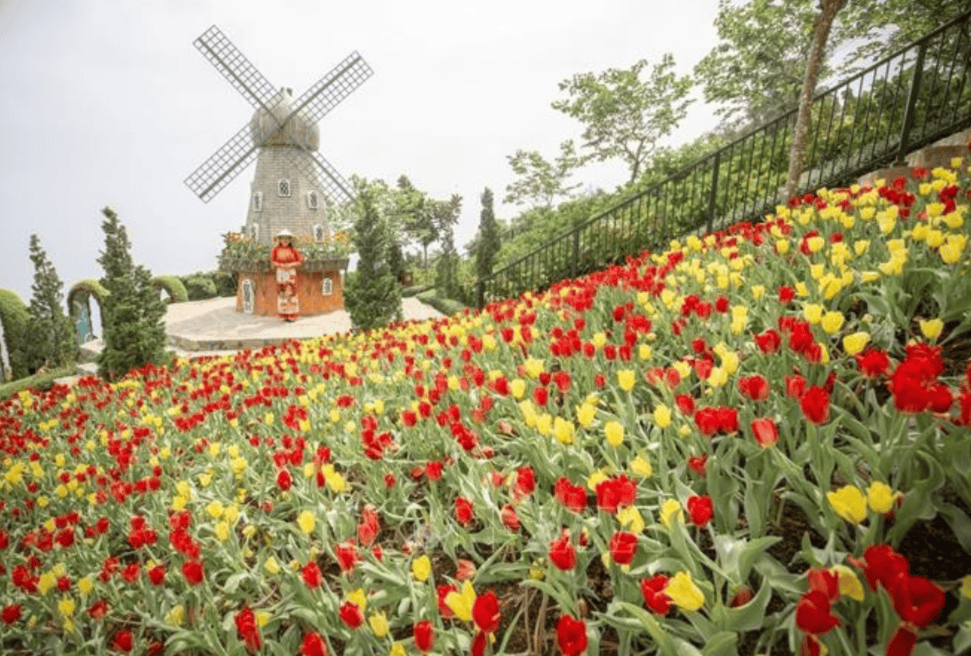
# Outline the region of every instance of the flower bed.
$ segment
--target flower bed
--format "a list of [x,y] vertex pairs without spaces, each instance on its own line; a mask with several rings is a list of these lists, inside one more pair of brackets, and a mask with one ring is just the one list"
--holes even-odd
[[764,222],[677,244],[588,277],[440,321],[398,325],[376,333],[336,336],[138,373],[111,386],[89,377],[73,388],[20,394],[0,406],[0,643],[5,653],[387,654],[462,653],[779,654],[958,653],[971,645],[971,463],[969,366],[968,169],[921,173],[921,183],[821,192],[792,203]]

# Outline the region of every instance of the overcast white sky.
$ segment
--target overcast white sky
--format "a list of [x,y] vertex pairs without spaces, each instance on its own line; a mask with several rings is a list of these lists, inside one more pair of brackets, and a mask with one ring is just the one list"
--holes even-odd
[[[253,165],[206,205],[182,181],[252,117],[252,108],[193,47],[192,41],[215,23],[274,85],[292,87],[296,97],[354,49],[360,52],[375,74],[321,121],[321,154],[343,173],[394,182],[401,173],[436,199],[461,194],[465,201],[456,241],[460,249],[476,232],[482,188],[489,185],[499,201],[513,178],[507,159],[518,148],[535,149],[551,160],[563,139],[580,137],[582,125],[549,107],[561,95],[556,84],[576,73],[628,67],[642,57],[654,63],[669,50],[684,74],[714,45],[717,0],[556,0],[381,0],[138,0],[0,0],[0,288],[12,289],[29,303],[34,269],[28,257],[28,235],[36,232],[67,289],[78,280],[103,275],[96,260],[103,245],[100,208],[113,205],[128,229],[136,260],[156,274],[182,274],[214,268],[223,233],[244,224]],[[576,180],[611,190],[627,178],[620,162],[581,170]],[[698,101],[674,139],[676,143],[697,136],[716,125],[710,111]],[[498,205],[499,218],[515,216],[517,208]]]

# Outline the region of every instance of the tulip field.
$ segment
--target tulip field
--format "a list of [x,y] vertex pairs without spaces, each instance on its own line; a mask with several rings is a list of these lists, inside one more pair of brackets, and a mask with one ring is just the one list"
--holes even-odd
[[971,650],[971,214],[971,169],[967,159],[914,177],[797,197],[761,222],[680,240],[601,272],[465,314],[362,334],[338,335],[135,372],[113,385],[92,377],[44,392],[26,391],[0,402],[0,651],[4,654],[406,655],[425,654],[642,654],[725,656],[736,654],[944,655]]

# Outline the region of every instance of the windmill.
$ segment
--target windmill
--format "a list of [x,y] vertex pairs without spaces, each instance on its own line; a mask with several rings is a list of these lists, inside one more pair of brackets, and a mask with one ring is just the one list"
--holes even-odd
[[[279,230],[286,229],[298,237],[321,242],[329,242],[328,206],[340,205],[354,198],[349,184],[319,153],[319,130],[316,123],[372,75],[372,70],[358,53],[354,51],[295,100],[289,88],[275,88],[215,25],[211,27],[192,43],[256,111],[250,120],[185,180],[186,186],[207,203],[256,159],[256,164],[245,230],[249,238],[266,245]],[[297,282],[301,315],[320,314],[343,308],[343,271],[348,259],[325,248],[316,260],[307,258]],[[268,262],[225,260],[221,258],[220,269],[238,273],[237,311],[262,315],[275,314],[277,286]]]
[[290,88],[275,88],[216,26],[212,26],[192,43],[217,70],[256,110],[251,120],[184,180],[188,187],[205,202],[211,200],[255,159],[257,163],[253,182],[246,228],[257,241],[268,243],[277,230],[286,228],[298,235],[313,235],[319,241],[326,233],[325,200],[337,206],[353,198],[350,185],[333,166],[318,153],[319,137],[318,121],[372,75],[372,70],[357,52],[353,52],[294,101]]

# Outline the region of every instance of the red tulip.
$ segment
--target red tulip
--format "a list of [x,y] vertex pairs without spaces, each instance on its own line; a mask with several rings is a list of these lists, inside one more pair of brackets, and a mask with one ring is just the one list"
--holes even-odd
[[587,501],[587,493],[585,488],[581,485],[573,485],[566,477],[561,477],[556,482],[554,486],[554,494],[557,500],[559,501],[571,511],[575,513],[581,513],[585,509]]
[[603,481],[597,485],[595,489],[598,507],[608,513],[615,514],[619,508],[631,505],[636,501],[637,489],[636,483],[625,475]]
[[858,353],[855,357],[859,370],[865,377],[874,378],[884,375],[889,367],[890,363],[888,355],[882,351],[874,348],[870,348],[861,353]]
[[290,473],[288,469],[283,469],[279,471],[276,479],[277,485],[282,491],[286,491],[290,489],[292,485],[292,478]]
[[909,573],[909,563],[906,558],[897,552],[890,545],[873,545],[864,550],[864,557],[862,561],[853,558],[849,559],[853,564],[863,568],[864,575],[870,588],[876,590],[878,583],[882,583],[884,588],[889,590],[891,584],[899,575]]
[[326,642],[320,634],[315,632],[304,634],[300,649],[301,656],[327,656]]
[[197,585],[201,583],[204,577],[204,569],[202,563],[198,561],[188,561],[183,564],[182,570],[184,577],[190,585]]
[[2,612],[0,612],[0,618],[5,624],[10,625],[14,624],[20,619],[22,612],[22,608],[20,605],[12,603],[3,608]]
[[941,612],[945,602],[945,593],[941,588],[929,580],[925,578],[908,574],[900,574],[892,580],[888,589],[896,611],[903,621],[922,628],[926,627],[933,623]]
[[455,515],[458,523],[465,527],[469,526],[475,520],[473,504],[472,501],[466,498],[460,496],[455,499]]
[[521,500],[529,496],[535,490],[535,474],[531,467],[523,467],[517,470],[516,481],[513,491],[513,495],[516,500]]
[[825,568],[813,567],[807,571],[807,581],[808,585],[811,590],[817,590],[824,593],[831,602],[836,600],[840,597],[839,580],[839,575]]
[[577,565],[576,551],[570,542],[570,537],[568,532],[564,531],[559,539],[551,541],[549,545],[549,560],[559,569],[565,571],[571,570]]
[[127,653],[131,651],[134,645],[134,641],[132,633],[126,630],[122,630],[116,634],[112,642],[112,647],[116,650]]
[[700,528],[704,528],[714,516],[713,500],[707,495],[701,496],[693,495],[687,499],[686,506],[691,522]]
[[434,647],[434,627],[431,621],[426,619],[415,623],[413,627],[413,633],[415,645],[418,650],[423,653],[428,653]]
[[632,562],[637,552],[638,543],[636,535],[632,533],[623,531],[618,531],[612,535],[609,545],[610,553],[613,561],[621,565],[626,565]]
[[357,548],[353,543],[353,538],[346,541],[335,545],[334,549],[335,555],[342,572],[348,572],[353,570],[358,560]]
[[665,592],[669,577],[663,574],[658,574],[649,579],[643,579],[640,584],[641,589],[644,599],[645,605],[653,612],[660,615],[666,615],[669,611],[671,607],[671,599]]
[[910,656],[915,646],[918,637],[914,628],[906,624],[901,624],[897,628],[887,644],[886,651],[886,656]]
[[737,385],[740,393],[754,401],[764,401],[769,397],[770,391],[768,380],[762,376],[757,374],[749,377],[739,377]]
[[586,625],[582,619],[574,619],[568,615],[562,615],[557,624],[557,643],[561,653],[565,656],[578,656],[586,650],[587,644]]
[[360,607],[354,602],[347,601],[342,604],[339,609],[339,617],[350,629],[357,629],[364,623],[365,619],[364,615]]
[[775,422],[770,418],[760,418],[752,421],[750,425],[753,435],[758,444],[763,448],[767,448],[776,444],[779,438],[778,428]]
[[362,511],[362,516],[357,528],[358,542],[361,546],[368,546],[372,544],[380,531],[380,520],[376,508],[370,504],[366,504]]
[[311,588],[318,588],[323,582],[323,578],[321,570],[315,561],[309,561],[302,569],[302,579],[307,586]]
[[477,596],[472,609],[473,620],[481,631],[487,633],[494,633],[499,627],[501,619],[501,613],[496,595],[491,590],[484,594]]
[[261,645],[261,639],[254,614],[248,607],[237,613],[234,619],[240,637],[246,645],[247,649],[250,653],[254,653],[260,649]]
[[806,419],[817,424],[825,423],[829,419],[830,405],[829,394],[824,388],[814,385],[804,392],[800,401],[800,407]]
[[797,627],[806,633],[817,635],[824,634],[839,625],[839,619],[831,613],[830,601],[826,593],[819,590],[810,590],[797,602],[795,619]]
[[513,532],[517,532],[520,530],[521,526],[519,518],[515,510],[511,505],[507,503],[502,508],[500,514],[503,525],[509,530]]

